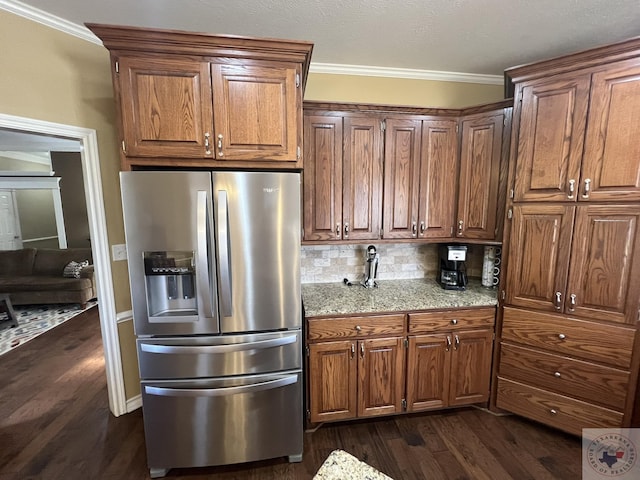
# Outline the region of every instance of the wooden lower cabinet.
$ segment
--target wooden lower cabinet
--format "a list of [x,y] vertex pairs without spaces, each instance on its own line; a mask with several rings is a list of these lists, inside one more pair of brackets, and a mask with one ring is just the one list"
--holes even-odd
[[428,335],[408,336],[407,386],[407,410],[412,412],[431,409],[485,402],[489,399],[491,363],[493,348],[493,330],[458,331]]

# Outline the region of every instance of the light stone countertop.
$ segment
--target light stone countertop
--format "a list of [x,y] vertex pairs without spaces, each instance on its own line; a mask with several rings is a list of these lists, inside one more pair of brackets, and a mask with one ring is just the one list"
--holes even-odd
[[444,290],[434,279],[412,279],[408,280],[386,280],[378,281],[379,288],[365,288],[356,283],[351,286],[340,283],[324,283],[302,284],[302,294],[305,313],[306,317],[358,314],[383,313],[402,311],[407,311],[485,306],[493,306],[497,304],[497,293],[495,289],[483,287],[477,279],[470,279],[465,291]]

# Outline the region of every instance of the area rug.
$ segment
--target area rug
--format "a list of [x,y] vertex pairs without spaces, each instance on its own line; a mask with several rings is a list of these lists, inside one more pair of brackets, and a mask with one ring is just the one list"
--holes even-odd
[[372,467],[366,463],[361,461],[352,455],[342,450],[334,450],[327,458],[313,478],[313,480],[392,480],[391,478]]
[[78,304],[33,305],[15,306],[14,307],[18,323],[18,327],[8,328],[3,328],[0,332],[0,355],[4,354],[49,330],[59,325],[92,307],[96,305],[97,301],[89,301],[84,309]]

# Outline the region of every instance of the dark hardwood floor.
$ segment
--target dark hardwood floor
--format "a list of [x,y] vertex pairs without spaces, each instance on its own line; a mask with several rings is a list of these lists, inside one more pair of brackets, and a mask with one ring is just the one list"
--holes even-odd
[[[33,340],[0,357],[0,479],[83,479],[135,480],[148,478],[141,410],[117,418],[109,413],[102,346],[97,308],[93,308]],[[304,461],[299,464],[288,464],[284,458],[238,466],[170,470],[167,478],[196,480],[205,479],[229,480],[234,479],[310,479],[333,449],[341,448],[397,480],[506,479],[579,479],[581,475],[581,447],[579,439],[512,416],[496,416],[481,410],[471,408],[451,411],[327,425],[305,435]]]

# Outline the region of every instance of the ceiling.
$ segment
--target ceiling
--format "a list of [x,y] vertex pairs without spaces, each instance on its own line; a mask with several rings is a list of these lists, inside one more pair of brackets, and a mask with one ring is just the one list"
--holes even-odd
[[400,72],[404,70],[448,72],[495,76],[484,78],[487,83],[498,83],[505,68],[640,36],[640,2],[636,0],[232,0],[27,0],[21,3],[8,0],[0,0],[0,8],[15,5],[33,8],[80,26],[87,22],[172,29],[221,34],[307,40],[313,42],[312,71],[329,71],[340,68],[346,73],[367,67]]

